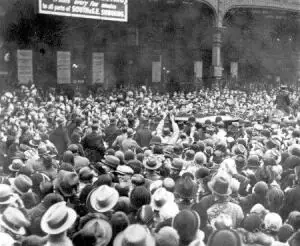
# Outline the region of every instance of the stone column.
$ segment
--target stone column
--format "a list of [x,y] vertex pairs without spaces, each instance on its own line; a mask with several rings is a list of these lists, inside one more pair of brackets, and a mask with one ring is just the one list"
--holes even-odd
[[[214,67],[214,77],[217,77],[221,74],[218,74],[218,70],[222,70],[218,68],[220,68],[222,67],[221,54],[222,36],[222,31],[220,28],[216,28],[215,31],[214,35],[213,33],[213,38],[212,55],[212,64]],[[218,69],[216,69],[217,67]],[[222,74],[221,75],[222,77]]]
[[221,78],[223,73],[223,69],[221,57],[222,37],[223,27],[224,5],[224,1],[220,0],[218,0],[216,11],[215,27],[213,36],[212,53],[213,78],[214,77],[217,81]]

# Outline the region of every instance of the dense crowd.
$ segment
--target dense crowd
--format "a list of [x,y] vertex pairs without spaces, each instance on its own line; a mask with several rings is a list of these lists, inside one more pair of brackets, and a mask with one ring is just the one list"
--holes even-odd
[[44,94],[33,85],[2,93],[0,101],[0,245],[47,246],[200,246],[241,246],[245,245],[268,246],[300,246],[300,118],[298,114],[297,91],[288,92],[285,87],[270,90],[246,91],[223,88],[203,89],[188,93],[179,92],[158,94],[145,87],[134,90],[121,90],[110,92],[94,92],[84,96],[78,93],[71,97],[51,90]]

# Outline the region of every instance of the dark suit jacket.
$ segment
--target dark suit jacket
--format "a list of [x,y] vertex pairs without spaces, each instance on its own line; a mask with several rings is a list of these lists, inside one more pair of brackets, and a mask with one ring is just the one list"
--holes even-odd
[[117,136],[121,134],[121,132],[119,128],[115,125],[108,125],[110,126],[106,127],[104,131],[105,135],[104,139],[107,144],[108,144],[110,148],[111,147]]
[[152,136],[151,131],[147,128],[141,128],[139,129],[138,129],[135,135],[135,139],[136,141],[140,147],[148,147],[152,138]]
[[49,139],[55,146],[57,149],[58,153],[60,156],[62,155],[64,151],[66,151],[69,144],[70,144],[70,140],[68,135],[68,131],[64,128],[60,127],[58,128],[57,128],[50,134]]
[[298,184],[298,185],[291,189],[286,192],[284,204],[282,208],[282,215],[284,221],[288,216],[290,212],[295,211],[300,211],[300,184]]

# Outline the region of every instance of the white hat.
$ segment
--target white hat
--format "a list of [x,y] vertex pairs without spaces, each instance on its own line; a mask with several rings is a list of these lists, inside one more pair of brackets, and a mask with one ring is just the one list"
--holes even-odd
[[5,184],[0,184],[0,205],[3,204],[9,204],[13,203],[16,199],[16,195],[15,197],[13,191],[9,185]]
[[66,202],[62,201],[64,202],[59,202],[51,206],[46,212],[43,216],[41,220],[41,228],[44,232],[48,234],[53,235],[59,234],[67,230],[72,226],[75,221],[77,217],[76,211],[66,206]]
[[87,199],[87,206],[91,211],[96,212],[106,212],[110,210],[115,206],[118,201],[119,197],[119,194],[116,189],[113,188],[106,185],[103,185],[99,187],[90,192],[90,193]]
[[273,231],[278,232],[280,228],[282,225],[282,219],[280,215],[276,213],[269,213],[265,216],[264,220],[264,224],[266,229]]
[[159,212],[160,217],[162,220],[166,220],[172,218],[173,218],[179,213],[179,209],[177,204],[174,202],[169,202],[162,206],[162,207]]
[[134,174],[134,170],[130,167],[126,165],[118,165],[117,170],[116,168],[116,173],[118,173],[122,175],[127,175],[125,174],[129,175],[133,175]]
[[261,204],[258,203],[256,204],[251,208],[250,213],[255,213],[259,214],[264,213],[268,213],[269,211]]
[[[18,235],[24,235],[26,232],[25,227],[27,227],[31,224],[30,223],[26,218],[24,214],[18,209],[13,207],[9,207],[5,209],[2,215],[0,215],[0,226]],[[1,236],[0,239],[2,239]]]
[[151,206],[153,209],[154,210],[158,211],[166,204],[172,202],[174,202],[174,198],[175,200],[173,193],[170,192],[165,189],[166,188],[160,187],[162,188],[159,188],[153,193],[151,202]]
[[133,224],[133,225],[128,226],[125,230],[117,235],[113,243],[113,246],[155,246],[155,240],[147,229],[141,225],[137,224]]
[[13,246],[15,242],[13,238],[8,234],[3,232],[0,232],[0,246]]

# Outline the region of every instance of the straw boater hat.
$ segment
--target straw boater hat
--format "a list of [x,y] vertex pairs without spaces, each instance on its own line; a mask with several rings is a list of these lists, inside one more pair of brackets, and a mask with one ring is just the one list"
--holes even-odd
[[29,141],[29,144],[34,147],[38,147],[41,141],[41,137],[39,135],[35,135],[32,140]]
[[125,230],[117,235],[113,243],[113,246],[155,246],[155,240],[147,229],[141,225],[137,224],[133,224],[129,226],[125,229]]
[[0,184],[0,205],[10,204],[14,202],[16,199],[16,197],[15,197],[13,192],[10,186],[6,184]]
[[145,158],[144,163],[143,162],[145,168],[149,170],[155,170],[159,169],[162,165],[162,163],[159,159],[154,156],[150,156],[147,158]]
[[90,193],[87,199],[87,206],[90,211],[97,212],[106,212],[112,209],[117,204],[119,197],[117,190],[106,185],[103,185],[99,187],[90,192]]
[[0,226],[18,235],[24,235],[26,232],[25,228],[29,226],[31,224],[30,223],[26,218],[22,212],[18,209],[13,207],[9,207],[5,209],[2,215],[0,215]]
[[13,172],[17,172],[21,169],[20,168],[24,166],[24,164],[22,160],[20,159],[15,159],[13,160],[12,161],[12,162],[9,166],[9,170]]
[[75,221],[77,217],[76,212],[72,209],[66,206],[66,202],[62,201],[64,202],[59,202],[51,206],[46,212],[43,216],[41,220],[41,229],[46,233],[50,235],[56,235],[68,230],[73,224]]

